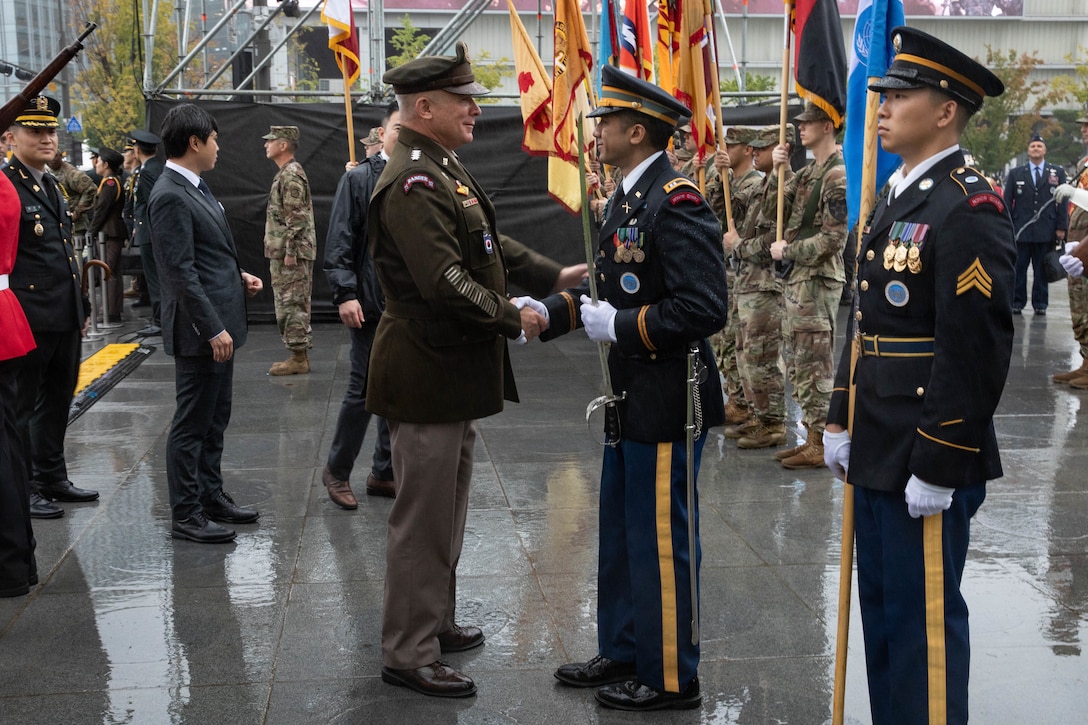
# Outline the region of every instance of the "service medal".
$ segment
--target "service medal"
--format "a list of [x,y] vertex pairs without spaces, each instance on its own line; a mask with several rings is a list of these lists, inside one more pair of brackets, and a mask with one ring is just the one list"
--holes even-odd
[[613,258],[615,263],[622,263],[623,259],[622,254],[624,250],[624,247],[618,246],[615,251],[614,257]]
[[633,255],[631,250],[626,247],[622,247],[622,260],[624,263],[628,263],[632,261]]
[[905,246],[901,246],[896,249],[894,257],[893,269],[897,272],[905,271],[907,264],[907,252]]
[[907,253],[907,266],[910,271],[915,274],[921,272],[922,266],[920,260],[920,252],[917,246],[911,246]]
[[891,270],[892,268],[895,255],[896,247],[889,243],[883,251],[883,266],[885,270]]
[[638,263],[642,263],[645,259],[645,252],[640,248],[636,248],[632,253],[633,258],[634,262]]
[[39,237],[44,235],[44,228],[40,221],[35,223],[34,228],[34,233]]

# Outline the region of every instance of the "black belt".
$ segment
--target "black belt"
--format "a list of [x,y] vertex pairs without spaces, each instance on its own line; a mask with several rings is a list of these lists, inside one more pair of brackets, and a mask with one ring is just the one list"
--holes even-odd
[[889,357],[932,357],[934,353],[934,338],[930,337],[908,338],[862,335],[861,338],[863,354],[868,356]]

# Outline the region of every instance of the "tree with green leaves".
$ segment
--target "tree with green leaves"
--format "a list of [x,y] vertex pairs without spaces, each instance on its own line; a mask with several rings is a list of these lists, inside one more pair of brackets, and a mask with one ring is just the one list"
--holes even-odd
[[[746,71],[744,75],[744,92],[749,93],[774,91],[778,82],[774,76],[754,75]],[[722,93],[734,93],[741,92],[736,76],[731,74],[724,79],[719,81],[719,88]],[[745,96],[733,96],[723,99],[723,103],[730,105],[739,105],[764,100],[762,96],[749,97]]]
[[395,68],[412,60],[418,56],[431,38],[412,25],[410,16],[406,14],[401,19],[401,24],[394,32],[390,40],[391,44],[399,52],[386,58],[388,68]]
[[986,60],[982,62],[1004,83],[1005,91],[1000,97],[986,99],[981,110],[973,116],[961,138],[961,146],[974,157],[974,165],[989,175],[998,175],[1011,160],[1025,151],[1030,138],[1035,132],[1048,139],[1060,132],[1060,127],[1051,120],[1043,118],[1042,108],[1060,101],[1061,95],[1043,80],[1028,80],[1034,68],[1043,62],[1034,51],[1031,55],[1013,50],[997,51],[987,46]]
[[[70,0],[69,19],[73,30],[78,30],[87,21],[98,23],[98,28],[86,41],[85,48],[78,58],[73,86],[73,104],[82,114],[85,140],[93,147],[104,146],[120,149],[129,130],[144,127],[145,107],[142,89],[144,66],[143,46],[141,38],[143,19],[136,14],[140,4],[125,0]],[[153,65],[156,70],[155,77],[164,77],[176,56],[176,35],[171,3],[152,3],[159,14]]]

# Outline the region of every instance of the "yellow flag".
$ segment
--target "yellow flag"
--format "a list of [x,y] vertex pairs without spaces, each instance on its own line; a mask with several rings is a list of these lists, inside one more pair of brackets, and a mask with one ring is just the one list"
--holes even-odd
[[520,96],[520,102],[524,125],[522,148],[531,155],[546,155],[551,151],[553,142],[551,131],[551,109],[552,91],[551,80],[511,0],[507,0],[509,9],[513,44],[515,68]]
[[692,111],[691,125],[693,137],[697,147],[696,154],[699,164],[715,153],[716,148],[714,111],[715,107],[716,69],[711,59],[708,34],[705,23],[709,8],[704,0],[682,0],[679,34],[680,46],[678,80],[674,95]]

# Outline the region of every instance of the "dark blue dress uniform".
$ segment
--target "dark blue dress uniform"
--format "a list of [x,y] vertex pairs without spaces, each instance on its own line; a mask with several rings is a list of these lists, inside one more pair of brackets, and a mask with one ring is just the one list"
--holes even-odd
[[[962,153],[955,149],[888,201],[880,200],[863,230],[856,284],[856,303],[831,402],[827,423],[847,426],[851,341],[860,346],[853,381],[856,386],[847,481],[855,486],[857,566],[871,707],[874,724],[966,723],[969,659],[968,611],[960,591],[971,518],[985,497],[986,481],[1003,475],[992,420],[1003,389],[1010,360],[1013,333],[1011,302],[1015,252],[1012,227],[1004,202],[980,172],[965,165]],[[887,78],[871,87],[875,90],[936,86],[973,111],[982,103],[981,93],[1000,95],[1001,83],[978,64],[921,32],[899,27],[894,32],[902,46]],[[912,474],[926,483],[954,489],[950,510],[918,519],[909,516],[903,493]],[[954,93],[938,83],[951,77],[949,67],[974,84],[978,94]],[[905,66],[927,74],[905,76],[909,85],[898,85],[892,71]],[[923,58],[929,65],[904,58]]]
[[[598,601],[599,654],[612,661],[635,664],[638,682],[660,692],[681,693],[696,679],[700,645],[692,643],[691,566],[698,570],[700,551],[689,552],[688,526],[698,527],[698,513],[687,507],[685,430],[687,403],[687,352],[694,343],[709,374],[699,385],[702,435],[694,446],[696,477],[707,428],[724,423],[724,405],[714,358],[706,337],[724,327],[728,311],[720,224],[693,182],[675,172],[662,152],[626,192],[619,188],[609,205],[599,236],[594,269],[601,296],[616,308],[615,336],[608,358],[614,393],[627,395],[619,404],[620,443],[605,448],[601,484]],[[545,299],[551,321],[542,339],[550,339],[581,326],[579,296],[588,293],[588,282]]]
[[[1033,270],[1032,307],[1037,312],[1045,311],[1048,305],[1048,283],[1045,275],[1043,259],[1047,251],[1054,248],[1058,230],[1068,230],[1068,205],[1053,203],[1053,192],[1057,186],[1066,182],[1066,171],[1059,165],[1046,163],[1044,158],[1038,184],[1033,175],[1031,163],[1016,167],[1009,172],[1004,189],[1004,198],[1010,213],[1016,237],[1017,257],[1016,261],[1014,293],[1012,305],[1017,311],[1027,304],[1027,270],[1030,263]],[[1033,136],[1032,141],[1043,141],[1041,137]]]

